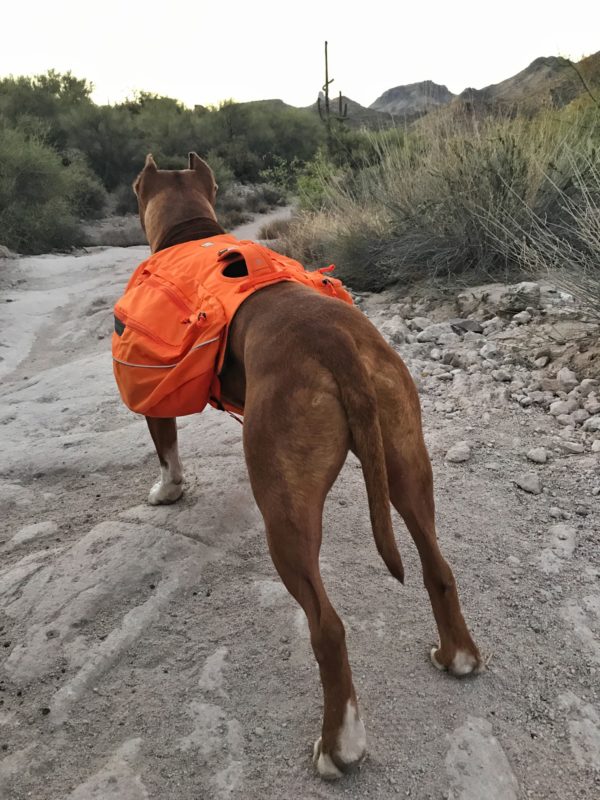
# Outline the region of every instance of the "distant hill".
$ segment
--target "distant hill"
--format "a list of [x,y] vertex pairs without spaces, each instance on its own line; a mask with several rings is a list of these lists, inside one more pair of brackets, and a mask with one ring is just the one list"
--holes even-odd
[[537,58],[525,69],[500,83],[491,85],[479,90],[470,88],[464,90],[458,97],[458,101],[486,108],[511,109],[533,112],[543,107],[561,108],[587,93],[585,84],[591,89],[600,85],[600,52],[581,60],[574,65],[566,59],[554,56]]
[[447,87],[436,83],[430,80],[394,87],[385,92],[371,104],[369,108],[378,111],[387,113],[405,120],[412,120],[426,113],[435,108],[448,104],[454,97],[453,93],[449,91]]

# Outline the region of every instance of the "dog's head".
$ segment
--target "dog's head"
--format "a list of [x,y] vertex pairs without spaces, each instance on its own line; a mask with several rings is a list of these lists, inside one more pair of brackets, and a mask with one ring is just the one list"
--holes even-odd
[[181,170],[163,170],[158,168],[151,154],[147,155],[144,167],[132,185],[137,198],[141,224],[153,252],[164,237],[174,226],[198,217],[207,217],[216,221],[216,215],[214,209],[218,187],[213,173],[209,165],[193,151],[188,154],[188,168]]

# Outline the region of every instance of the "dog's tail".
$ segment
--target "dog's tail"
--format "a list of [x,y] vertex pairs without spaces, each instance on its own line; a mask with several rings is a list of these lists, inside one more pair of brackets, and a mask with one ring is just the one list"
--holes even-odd
[[[388,480],[382,433],[378,413],[377,399],[369,376],[360,356],[355,341],[349,333],[338,330],[329,340],[334,346],[328,351],[333,357],[328,365],[338,385],[343,406],[345,410],[356,453],[361,463],[367,492],[372,528],[377,548],[390,573],[403,584],[404,578],[404,569],[394,534],[391,513]],[[337,338],[340,346],[335,347]],[[350,357],[344,358],[346,352]]]

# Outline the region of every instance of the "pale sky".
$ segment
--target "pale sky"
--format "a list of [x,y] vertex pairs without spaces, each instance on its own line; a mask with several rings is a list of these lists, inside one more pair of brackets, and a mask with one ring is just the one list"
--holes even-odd
[[596,0],[500,0],[495,4],[471,0],[391,2],[364,0],[360,3],[308,0],[288,4],[282,0],[147,1],[81,0],[3,0],[1,14],[0,76],[68,70],[93,82],[96,102],[118,102],[139,89],[179,98],[188,106],[213,104],[230,97],[240,101],[275,98],[300,106],[313,103],[323,82],[323,41],[329,40],[331,93],[341,92],[364,105],[370,105],[385,89],[430,78],[457,93],[469,86],[478,88],[501,81],[521,70],[538,56],[561,55],[577,60],[600,49],[600,2]]

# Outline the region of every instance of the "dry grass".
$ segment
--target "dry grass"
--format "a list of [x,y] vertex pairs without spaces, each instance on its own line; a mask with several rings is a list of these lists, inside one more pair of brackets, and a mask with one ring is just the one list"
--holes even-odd
[[[373,136],[373,158],[360,171],[342,173],[323,170],[321,181],[322,209],[305,212],[285,235],[286,250],[306,263],[335,261],[343,278],[357,289],[379,290],[392,283],[444,279],[470,283],[488,279],[507,280],[539,270],[542,262],[547,265],[551,251],[565,257],[575,238],[591,258],[585,274],[593,274],[592,262],[599,259],[593,219],[597,219],[597,155],[592,143],[598,140],[598,112],[594,108],[578,116],[544,113],[533,120],[504,118],[475,119],[438,116],[420,125],[418,131],[401,142]],[[574,273],[581,271],[573,256]]]
[[287,235],[293,223],[293,218],[288,217],[273,220],[267,223],[260,228],[258,234],[258,238],[262,240],[277,240]]

